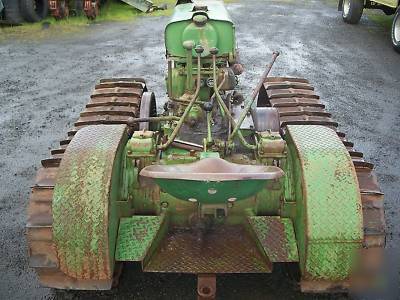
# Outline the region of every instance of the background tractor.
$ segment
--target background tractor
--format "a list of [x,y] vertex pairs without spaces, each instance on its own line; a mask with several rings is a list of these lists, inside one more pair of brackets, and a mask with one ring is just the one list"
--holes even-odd
[[[50,14],[57,19],[61,19],[71,15],[75,16],[85,14],[90,19],[95,19],[99,13],[100,5],[106,1],[94,0],[1,0],[4,7],[3,12],[4,17],[3,18],[5,23],[12,24],[20,24],[26,22],[37,22],[46,18]],[[0,6],[0,14],[1,10],[1,3]]]
[[[41,20],[47,17],[49,10],[48,4],[48,0],[1,0],[4,7],[3,12],[3,18],[5,23],[12,24],[20,24],[24,22],[36,22]],[[2,13],[0,8],[0,14]]]
[[[47,17],[50,13],[54,18],[58,20],[66,18],[70,16],[75,16],[86,15],[88,19],[93,20],[99,15],[100,9],[106,2],[106,0],[0,0],[0,22],[15,25],[27,22],[37,22]],[[153,4],[153,2],[149,0],[122,0],[122,1],[138,10],[142,12],[151,12],[155,10],[162,10],[167,9],[167,5],[163,4],[158,6]]]
[[165,31],[167,69],[166,84],[168,99],[162,112],[157,112],[155,95],[147,89],[144,79],[136,78],[102,79],[96,86],[89,102],[57,149],[52,149],[50,158],[43,160],[31,193],[28,211],[27,235],[31,266],[36,269],[41,283],[46,286],[63,289],[110,289],[117,280],[124,262],[138,262],[146,272],[188,273],[198,276],[197,294],[200,299],[214,298],[216,294],[216,275],[231,273],[270,273],[277,264],[289,265],[299,270],[301,290],[305,292],[329,292],[342,291],[370,284],[379,266],[385,242],[383,198],[372,166],[338,128],[308,81],[300,78],[267,77],[279,53],[275,53],[249,98],[237,91],[238,77],[243,70],[236,47],[235,27],[221,1],[194,2],[183,1],[177,5]]
[[338,9],[340,11],[342,11],[342,15],[343,19],[346,23],[353,24],[357,24],[360,20],[363,13],[364,8],[371,9],[379,9],[383,11],[386,15],[394,15],[391,31],[391,39],[393,47],[397,52],[400,52],[400,0],[378,0],[374,1],[364,0],[339,0]]

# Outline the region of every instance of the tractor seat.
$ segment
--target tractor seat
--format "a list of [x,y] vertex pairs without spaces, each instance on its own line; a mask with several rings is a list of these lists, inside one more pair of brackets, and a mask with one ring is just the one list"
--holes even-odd
[[171,179],[182,180],[205,181],[229,181],[252,180],[270,180],[277,179],[283,176],[284,172],[279,168],[274,166],[254,165],[247,165],[232,163],[220,158],[205,158],[193,163],[170,165],[153,165],[145,167],[140,173],[141,176],[156,179]]

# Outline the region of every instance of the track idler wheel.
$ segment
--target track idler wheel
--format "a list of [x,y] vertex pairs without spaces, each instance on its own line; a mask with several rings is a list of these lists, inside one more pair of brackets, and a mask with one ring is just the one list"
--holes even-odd
[[[154,93],[150,92],[144,92],[141,99],[140,106],[140,118],[156,117],[157,113],[156,102]],[[153,123],[147,122],[141,122],[139,125],[139,130],[148,130],[157,131],[156,127],[158,126]]]

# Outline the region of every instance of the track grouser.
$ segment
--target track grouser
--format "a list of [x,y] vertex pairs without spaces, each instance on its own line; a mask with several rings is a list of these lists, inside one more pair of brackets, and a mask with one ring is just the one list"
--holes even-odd
[[57,149],[51,150],[51,158],[43,160],[30,199],[27,230],[31,266],[36,269],[41,283],[46,286],[64,289],[111,289],[117,282],[123,262],[139,262],[144,272],[190,273],[198,276],[198,299],[213,299],[216,294],[216,275],[230,273],[270,273],[278,264],[296,271],[302,292],[326,292],[346,290],[369,284],[377,270],[385,242],[383,200],[372,165],[364,160],[362,153],[356,151],[327,111],[306,79],[267,76],[279,54],[275,52],[251,95],[242,95],[238,89],[238,78],[243,70],[236,47],[235,27],[222,2],[214,1],[197,2],[179,1],[165,30],[167,71],[165,83],[168,95],[163,111],[158,111],[154,94],[147,89],[145,81],[140,78],[121,78],[100,80],[78,120]]

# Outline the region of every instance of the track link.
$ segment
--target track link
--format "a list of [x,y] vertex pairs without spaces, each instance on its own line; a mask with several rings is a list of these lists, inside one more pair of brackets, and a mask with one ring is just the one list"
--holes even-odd
[[88,103],[66,138],[60,142],[60,147],[51,151],[51,157],[42,161],[42,167],[38,170],[35,183],[32,189],[28,207],[27,236],[29,247],[29,254],[30,266],[36,270],[42,285],[51,287],[67,289],[107,289],[111,286],[109,281],[85,280],[79,280],[69,277],[59,270],[58,260],[52,234],[52,204],[53,194],[58,168],[66,148],[78,130],[88,125],[107,124],[126,124],[128,117],[138,117],[141,98],[143,93],[147,90],[143,79],[133,78],[103,79],[96,87]]
[[[378,183],[373,164],[364,160],[362,153],[354,149],[354,144],[346,139],[346,135],[337,130],[339,124],[331,119],[331,115],[325,110],[325,106],[320,102],[319,97],[315,94],[314,89],[307,80],[298,78],[273,77],[267,79],[264,84],[265,90],[260,95],[258,105],[276,107],[279,111],[281,123],[281,128],[291,124],[306,125],[323,125],[334,129],[348,150],[354,164],[358,179],[362,203],[364,236],[361,263],[361,269],[374,269],[378,268],[381,260],[385,244],[385,226],[383,202],[383,195]],[[321,292],[320,288],[316,285],[315,290]]]

